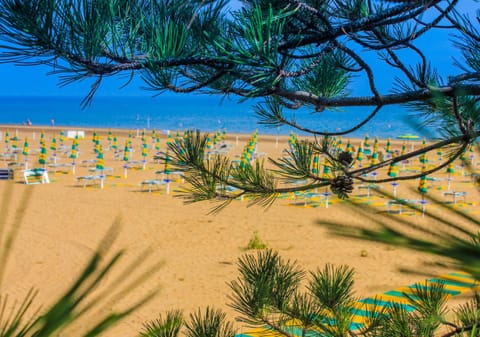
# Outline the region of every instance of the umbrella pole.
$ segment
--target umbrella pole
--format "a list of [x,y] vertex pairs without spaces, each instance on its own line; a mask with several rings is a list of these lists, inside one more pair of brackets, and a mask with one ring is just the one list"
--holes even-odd
[[425,213],[425,202],[424,193],[422,193],[422,203],[421,201],[422,205],[422,217],[424,217]]
[[328,199],[329,199],[328,197],[329,195],[327,187],[325,190],[324,196],[325,194],[325,208],[328,209],[329,205]]
[[128,166],[126,165],[124,165],[124,178],[127,178],[128,174]]

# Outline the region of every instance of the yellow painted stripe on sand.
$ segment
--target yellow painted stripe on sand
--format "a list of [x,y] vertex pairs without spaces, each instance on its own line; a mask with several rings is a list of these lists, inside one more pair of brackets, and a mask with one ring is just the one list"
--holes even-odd
[[381,300],[387,302],[397,303],[402,304],[410,304],[410,302],[406,298],[395,296],[384,294],[380,294],[375,297],[379,300]]

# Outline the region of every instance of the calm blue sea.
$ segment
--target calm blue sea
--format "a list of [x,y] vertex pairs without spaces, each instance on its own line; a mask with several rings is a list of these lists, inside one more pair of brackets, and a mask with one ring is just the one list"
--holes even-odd
[[[250,133],[257,129],[262,134],[288,134],[292,129],[288,127],[270,128],[258,124],[258,120],[253,111],[254,102],[250,101],[241,103],[228,99],[222,100],[215,96],[187,95],[152,97],[95,97],[93,103],[85,109],[80,108],[82,97],[0,97],[0,124],[12,124],[21,125],[29,119],[35,126],[43,125],[48,126],[53,118],[56,126],[75,127],[174,130],[181,130],[194,128],[210,132],[225,128],[230,133]],[[394,137],[407,133],[419,134],[405,119],[411,114],[395,107],[386,107],[366,125],[351,134],[352,137],[362,137],[366,134],[383,138]],[[344,111],[325,111],[320,113],[298,112],[293,116],[299,124],[318,130],[344,130],[358,123],[368,115],[370,110],[366,108],[351,108]],[[303,133],[295,131],[298,135]]]

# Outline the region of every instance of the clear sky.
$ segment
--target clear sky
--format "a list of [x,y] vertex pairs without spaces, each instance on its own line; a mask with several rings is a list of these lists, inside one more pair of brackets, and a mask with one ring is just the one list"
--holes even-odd
[[[47,95],[56,96],[84,96],[88,91],[92,81],[88,80],[78,83],[72,84],[62,88],[58,87],[58,77],[54,76],[47,76],[49,68],[44,66],[26,67],[9,64],[0,64],[0,96],[20,96],[39,95],[43,96]],[[423,47],[428,51],[428,55],[432,63],[444,74],[454,74],[459,71],[452,67],[453,57],[460,57],[451,46],[447,36],[439,34],[422,40]],[[143,84],[140,79],[135,80],[126,87],[121,89],[120,88],[125,81],[117,77],[103,79],[105,80],[96,94],[100,96],[122,96],[126,95],[133,96],[152,96],[152,92],[140,89]],[[480,7],[477,1],[473,0],[462,0],[460,2],[462,11],[473,15]],[[387,78],[383,84],[386,88],[390,87]],[[380,68],[379,72],[389,70]],[[361,83],[359,87],[364,86]]]

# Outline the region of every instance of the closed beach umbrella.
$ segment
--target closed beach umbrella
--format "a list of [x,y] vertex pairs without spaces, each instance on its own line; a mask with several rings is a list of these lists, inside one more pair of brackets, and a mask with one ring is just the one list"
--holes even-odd
[[392,147],[391,145],[391,141],[389,137],[387,140],[385,152],[390,154],[393,153]]
[[57,145],[57,141],[55,135],[53,135],[50,146],[50,148],[53,152],[54,163],[56,163],[56,155]]
[[143,169],[147,168],[146,167],[146,162],[147,162],[146,158],[148,155],[148,146],[146,142],[144,142],[142,146],[142,152],[141,154],[143,158]]
[[15,151],[18,147],[18,138],[17,136],[13,136],[11,139],[12,142],[11,143],[12,150]]
[[45,134],[43,130],[42,130],[40,135],[40,139],[39,141],[41,145],[45,145]]
[[[425,174],[423,174],[420,179],[418,189],[422,196],[422,200],[420,202],[422,206],[422,216],[424,216],[425,210],[425,195],[428,191],[427,180],[427,178]],[[422,173],[424,173],[426,169],[426,168],[424,165],[422,168]]]
[[103,171],[105,167],[104,166],[104,158],[103,149],[101,145],[100,145],[98,149],[96,165],[96,169],[98,170],[102,170]]
[[131,130],[130,130],[128,134],[128,145],[131,146],[133,141],[133,134]]
[[124,155],[123,159],[124,161],[128,161],[129,159],[129,150],[128,141],[127,139],[124,149]]
[[406,142],[403,142],[401,149],[400,155],[401,153],[401,155],[405,155],[407,153],[407,149]]
[[168,175],[171,173],[171,169],[170,165],[171,161],[171,158],[169,154],[169,151],[168,148],[165,154],[165,161],[164,172],[167,176]]
[[25,138],[22,154],[23,154],[25,163],[25,169],[28,169],[28,163],[29,147],[28,140],[29,139]]
[[124,167],[124,177],[127,178],[129,155],[129,150],[130,152],[129,146],[129,142],[127,139],[125,143],[124,152],[123,161],[125,162]]
[[50,148],[51,150],[56,151],[57,149],[57,143],[55,135],[52,138]]
[[353,149],[350,139],[347,142],[346,148],[346,152],[351,154],[353,153]]
[[326,158],[325,157],[323,167],[322,178],[328,180],[331,178],[330,175],[330,167]]
[[[420,179],[419,183],[418,190],[420,193],[424,194],[428,192],[428,189],[426,175],[423,174]],[[426,168],[424,165],[422,168],[422,173],[424,173],[426,169]]]
[[359,167],[361,168],[362,166],[362,162],[364,158],[364,154],[363,145],[361,144],[360,143],[357,154],[357,158],[356,158],[359,163]]
[[424,164],[425,166],[428,162],[428,159],[426,151],[425,153],[422,153],[419,158],[420,163]]
[[118,148],[118,139],[116,135],[114,135],[113,138],[113,142],[111,146],[114,150],[117,150]]
[[393,178],[397,177],[398,175],[398,167],[396,162],[392,162],[392,163],[389,168],[387,175]]
[[367,148],[371,146],[370,141],[369,135],[367,134],[366,133],[364,140],[364,147]]
[[447,167],[447,169],[446,171],[448,176],[447,177],[447,189],[449,192],[451,185],[451,180],[453,180],[454,179],[450,176],[455,172],[455,167],[453,162],[450,162]]
[[78,143],[77,139],[73,139],[72,144],[70,155],[70,157],[72,160],[72,173],[75,173],[76,159],[78,157],[77,146],[78,148]]
[[319,172],[319,155],[320,154],[316,153],[313,158],[312,173],[313,175],[318,176]]
[[343,150],[343,140],[344,139],[340,138],[337,143],[336,150],[337,148],[337,152],[342,152]]
[[156,151],[158,152],[160,149],[160,138],[161,137],[157,136],[156,135],[155,144],[154,146]]
[[42,144],[40,151],[39,158],[38,160],[39,164],[46,166],[47,150],[45,144]]
[[10,138],[8,128],[5,133],[5,137],[4,139],[6,150],[6,152],[9,152],[9,144]]
[[379,163],[378,152],[374,150],[374,152],[372,154],[370,162],[370,166],[373,166]]
[[64,144],[65,134],[63,129],[62,131],[61,129],[59,136],[59,141],[62,147]]
[[103,149],[101,145],[100,145],[98,150],[97,157],[96,166],[96,170],[100,170],[101,171],[100,180],[100,188],[103,189],[104,187],[104,177],[103,171],[105,167],[104,164],[104,160]]
[[171,156],[170,158],[168,147],[165,154],[165,159],[164,174],[167,176],[165,180],[166,184],[166,193],[169,194],[170,188],[170,181],[169,177],[168,177],[171,172],[170,164],[171,162]]

